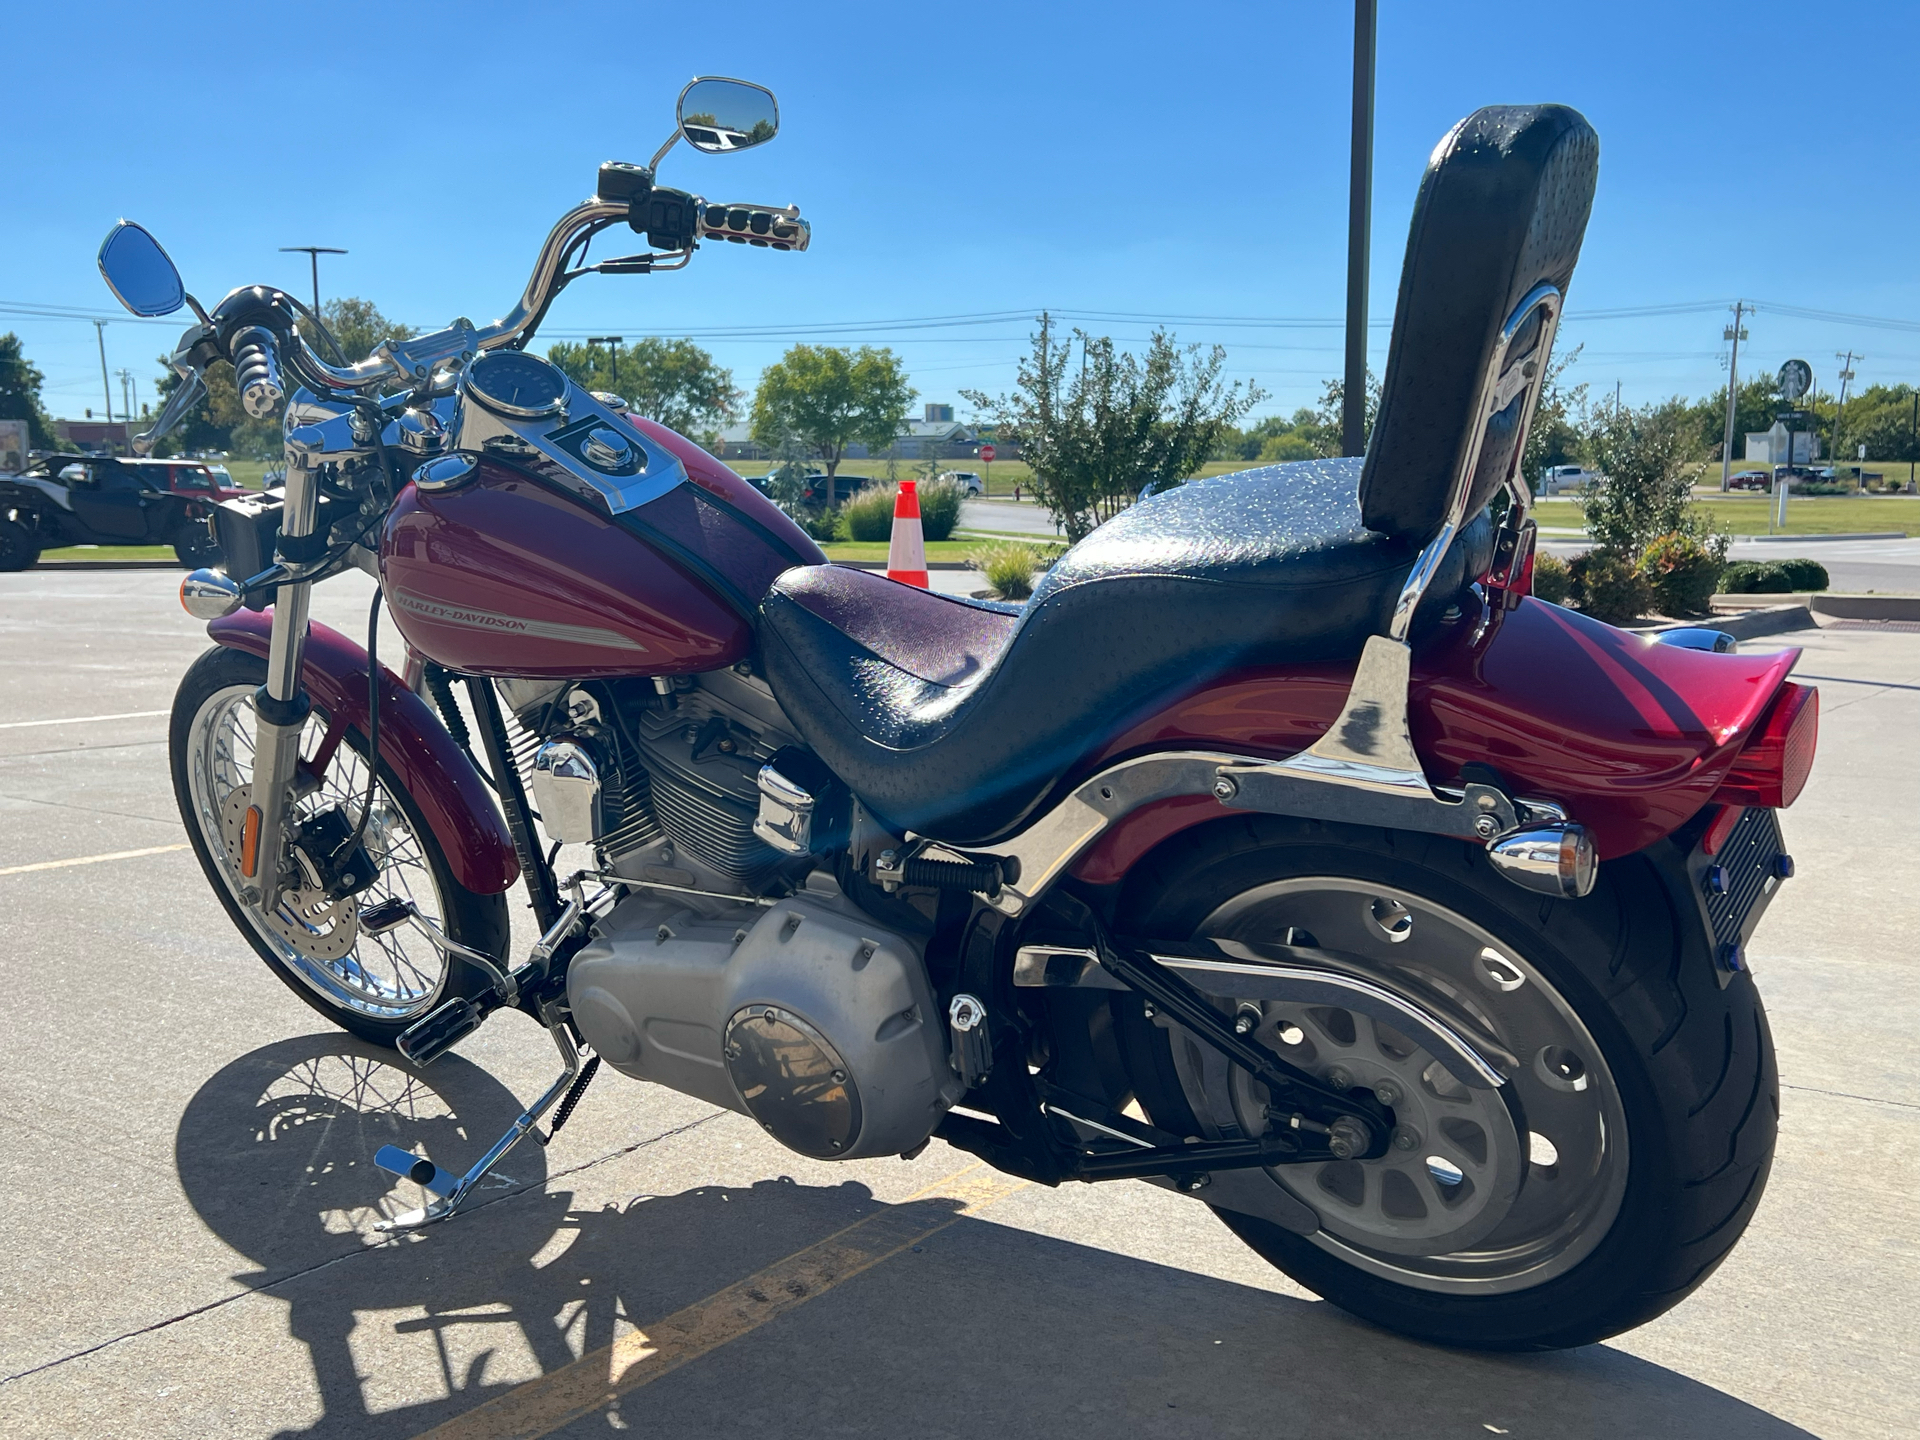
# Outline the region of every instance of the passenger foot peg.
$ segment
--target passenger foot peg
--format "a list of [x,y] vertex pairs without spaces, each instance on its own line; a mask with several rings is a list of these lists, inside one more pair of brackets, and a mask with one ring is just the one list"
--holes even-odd
[[481,1026],[486,1013],[466,997],[457,997],[447,1001],[407,1029],[395,1043],[400,1053],[417,1066],[427,1066]]

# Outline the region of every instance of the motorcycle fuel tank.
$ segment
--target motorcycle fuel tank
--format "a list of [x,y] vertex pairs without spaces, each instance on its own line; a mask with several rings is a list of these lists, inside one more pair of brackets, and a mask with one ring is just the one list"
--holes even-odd
[[[687,478],[630,510],[612,514],[549,455],[454,455],[422,468],[426,484],[408,484],[388,518],[381,545],[381,577],[395,622],[413,649],[446,668],[470,674],[546,678],[599,678],[700,672],[733,664],[751,649],[754,611],[772,578],[793,565],[824,563],[825,557],[803,531],[740,477],[685,438],[650,421],[622,416],[618,420],[679,460]],[[434,488],[433,466],[456,477],[446,488]]]

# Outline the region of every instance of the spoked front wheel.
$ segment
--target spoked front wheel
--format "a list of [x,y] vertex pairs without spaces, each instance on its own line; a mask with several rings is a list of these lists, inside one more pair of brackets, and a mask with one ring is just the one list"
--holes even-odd
[[[1493,875],[1479,851],[1456,841],[1265,817],[1176,840],[1137,877],[1131,933],[1177,940],[1199,937],[1277,960],[1315,951],[1320,963],[1384,984],[1469,1040],[1506,1080],[1494,1090],[1467,1085],[1411,1038],[1366,1015],[1335,1007],[1244,1001],[1221,1007],[1275,1053],[1341,1089],[1368,1092],[1394,1113],[1393,1141],[1384,1157],[1275,1167],[1266,1174],[1320,1217],[1311,1236],[1225,1209],[1220,1217],[1263,1256],[1330,1301],[1379,1324],[1437,1343],[1501,1349],[1550,1349],[1588,1343],[1649,1320],[1680,1301],[1715,1269],[1745,1228],[1767,1180],[1777,1123],[1777,1080],[1767,1022],[1749,976],[1721,988],[1703,942],[1690,936],[1646,857],[1610,862],[1591,897],[1547,902]],[[1211,1138],[1258,1137],[1273,1123],[1265,1089],[1180,1028],[1145,1017],[1132,997],[1113,1002],[1134,1091],[1158,1127]]]
[[[375,937],[359,929],[359,909],[393,895],[410,900],[453,940],[496,957],[505,955],[510,930],[505,897],[476,895],[459,884],[413,799],[383,763],[363,838],[378,875],[369,889],[335,900],[307,882],[289,885],[272,911],[247,901],[238,862],[241,823],[252,800],[255,690],[265,681],[265,662],[224,646],[207,652],[190,668],[176,695],[170,726],[170,758],[176,798],[201,867],[237,926],[266,963],[297,995],[341,1027],[373,1043],[391,1045],[406,1028],[448,997],[477,994],[489,981],[471,965],[449,957],[411,925]],[[357,827],[365,801],[368,763],[364,738],[349,729],[317,784],[303,783],[288,819],[291,826],[334,809]],[[311,760],[326,733],[328,717],[316,711],[302,737],[302,756]]]

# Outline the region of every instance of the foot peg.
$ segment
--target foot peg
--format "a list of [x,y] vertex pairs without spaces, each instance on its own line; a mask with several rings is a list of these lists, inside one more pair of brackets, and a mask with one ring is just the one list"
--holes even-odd
[[464,996],[447,1001],[407,1029],[396,1041],[396,1049],[417,1066],[427,1066],[480,1027],[487,1013]]

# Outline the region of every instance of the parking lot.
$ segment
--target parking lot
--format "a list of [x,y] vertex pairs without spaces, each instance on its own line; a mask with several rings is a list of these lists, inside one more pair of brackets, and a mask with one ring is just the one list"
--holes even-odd
[[[1920,1433],[1920,1086],[1912,1034],[1920,1009],[1920,902],[1907,876],[1920,843],[1920,635],[1838,627],[1750,644],[1805,646],[1799,674],[1823,689],[1822,747],[1807,794],[1782,820],[1800,867],[1752,947],[1782,1060],[1781,1142],[1768,1194],[1746,1239],[1700,1293],[1660,1321],[1603,1345],[1550,1356],[1480,1356],[1414,1345],[1353,1322],[1271,1271],[1195,1202],[1136,1182],[1049,1190],[1009,1180],[936,1143],[916,1160],[814,1164],[778,1146],[744,1118],[607,1073],[550,1150],[524,1145],[471,1214],[398,1240],[374,1234],[373,1221],[416,1200],[370,1162],[380,1144],[420,1144],[461,1170],[552,1075],[551,1048],[532,1023],[507,1015],[419,1074],[331,1029],[272,977],[230,926],[186,847],[166,774],[165,715],[177,677],[207,641],[172,599],[177,571],[37,571],[0,576],[0,958],[11,999],[0,1045],[0,1432],[8,1436],[412,1436],[445,1425],[445,1435],[1055,1436],[1059,1435],[1881,1437]],[[362,629],[371,583],[354,574],[316,592],[316,617],[351,633]]]

